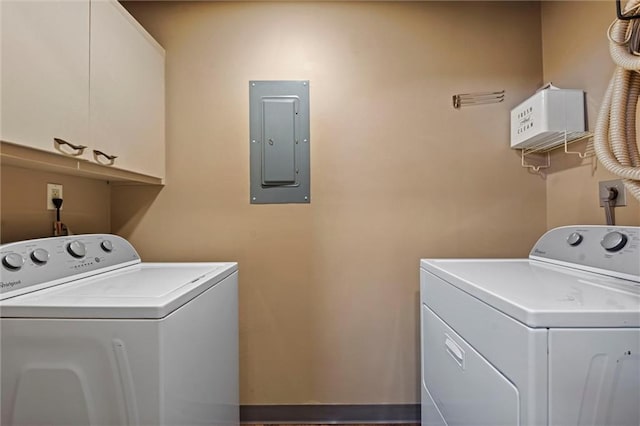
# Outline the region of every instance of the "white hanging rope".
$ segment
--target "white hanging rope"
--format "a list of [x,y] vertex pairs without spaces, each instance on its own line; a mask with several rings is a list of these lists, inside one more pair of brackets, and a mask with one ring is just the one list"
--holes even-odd
[[[617,20],[612,23],[608,30],[610,54],[617,67],[607,89],[599,113],[594,134],[594,148],[598,159],[606,169],[622,178],[626,188],[636,199],[640,200],[640,157],[636,135],[636,114],[638,98],[640,94],[640,57],[629,52],[629,42],[638,38],[633,33],[638,27],[632,28],[631,21]],[[631,13],[640,9],[640,0],[630,0],[627,4],[625,13]]]

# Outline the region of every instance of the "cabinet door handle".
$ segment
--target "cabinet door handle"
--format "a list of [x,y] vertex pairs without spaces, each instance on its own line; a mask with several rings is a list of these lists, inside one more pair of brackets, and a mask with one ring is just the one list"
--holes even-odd
[[71,147],[72,149],[78,151],[74,154],[74,156],[81,155],[83,152],[87,147],[88,146],[73,144],[69,142],[59,138],[54,138],[54,141],[59,145],[65,145]]
[[[96,157],[96,160],[98,156],[106,157],[105,158],[109,161],[108,165],[112,165],[117,157],[116,155],[110,155],[103,152],[104,151],[96,150],[94,148],[93,152]],[[102,163],[100,164],[104,164],[106,163]],[[99,159],[98,162],[100,162]]]

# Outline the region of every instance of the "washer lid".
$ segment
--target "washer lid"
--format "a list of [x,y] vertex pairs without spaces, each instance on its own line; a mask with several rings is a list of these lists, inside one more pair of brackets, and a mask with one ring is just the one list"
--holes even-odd
[[[463,291],[470,294],[509,316],[531,327],[640,327],[640,283],[535,261],[510,259],[451,259],[433,260],[421,260],[421,267]],[[424,296],[429,305],[429,294]]]
[[93,318],[156,319],[164,317],[216,284],[237,270],[237,263],[142,263],[132,266],[7,299],[0,302],[0,317],[35,318]]

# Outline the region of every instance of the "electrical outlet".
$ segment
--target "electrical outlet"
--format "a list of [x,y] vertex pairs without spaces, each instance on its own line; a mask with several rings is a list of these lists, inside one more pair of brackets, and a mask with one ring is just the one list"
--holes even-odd
[[600,206],[603,207],[604,206],[603,199],[607,197],[609,188],[615,188],[618,193],[617,197],[615,201],[615,207],[625,206],[627,205],[625,188],[622,179],[616,179],[618,180],[603,181],[599,182],[599,192]]
[[[55,206],[52,201],[53,198],[58,198],[63,199],[63,185],[59,184],[55,184],[47,183],[47,210],[56,210]],[[63,208],[61,206],[61,211]]]

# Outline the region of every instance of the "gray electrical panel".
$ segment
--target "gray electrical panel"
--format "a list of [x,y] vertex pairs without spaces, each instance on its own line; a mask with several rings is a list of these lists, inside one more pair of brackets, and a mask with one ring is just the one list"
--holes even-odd
[[249,81],[250,95],[250,202],[254,204],[277,203],[310,203],[310,142],[309,119],[309,81]]

